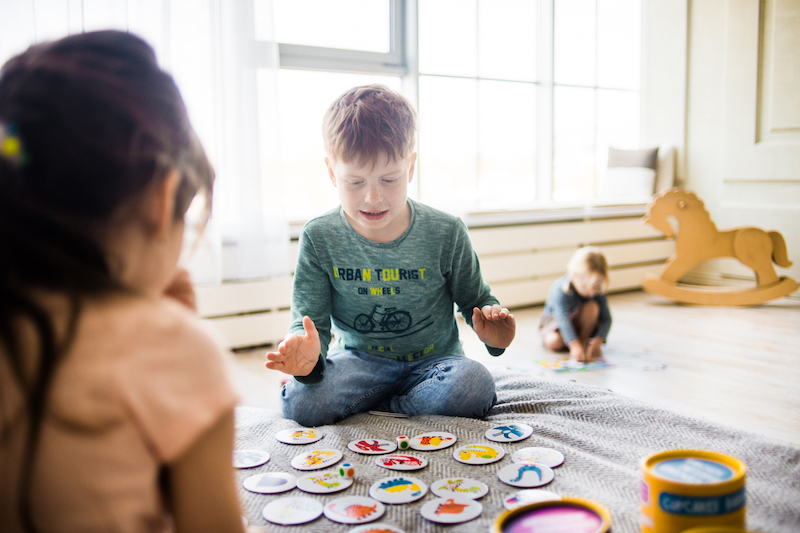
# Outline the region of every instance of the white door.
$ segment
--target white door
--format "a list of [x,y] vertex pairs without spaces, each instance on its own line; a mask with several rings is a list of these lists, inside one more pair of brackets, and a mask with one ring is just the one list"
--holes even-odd
[[[787,269],[776,267],[777,274],[800,280],[800,0],[718,0],[709,2],[692,3],[690,68],[689,141],[689,187],[701,190],[714,222],[720,230],[749,225],[779,231],[784,237],[793,266]],[[747,275],[753,274],[734,260],[719,261],[715,267],[724,273]]]

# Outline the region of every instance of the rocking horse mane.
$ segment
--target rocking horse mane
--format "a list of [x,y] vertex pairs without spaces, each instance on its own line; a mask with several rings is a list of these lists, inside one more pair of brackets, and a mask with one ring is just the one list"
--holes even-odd
[[665,214],[670,214],[677,216],[677,209],[670,209],[673,205],[677,208],[681,201],[685,202],[685,207],[692,207],[703,213],[705,218],[711,221],[710,215],[704,205],[704,203],[694,192],[679,188],[674,188],[655,195],[648,205],[648,214],[651,214],[656,205],[665,209]]

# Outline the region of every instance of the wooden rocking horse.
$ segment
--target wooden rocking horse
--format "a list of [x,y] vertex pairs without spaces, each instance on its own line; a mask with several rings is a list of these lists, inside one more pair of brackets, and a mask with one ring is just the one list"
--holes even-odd
[[[675,253],[664,266],[658,277],[649,274],[642,283],[645,290],[679,302],[706,305],[723,305],[738,306],[755,305],[791,294],[798,288],[797,281],[788,277],[778,277],[772,262],[785,268],[793,264],[788,258],[785,242],[781,234],[775,231],[766,231],[753,227],[743,227],[727,231],[718,231],[703,203],[694,193],[680,188],[675,188],[655,196],[648,207],[648,212],[642,221],[652,226],[669,238],[675,237]],[[720,290],[683,285],[678,283],[682,276],[699,263],[719,257],[733,257],[755,272],[757,285],[753,288]],[[667,217],[674,217],[680,223],[677,237]]]

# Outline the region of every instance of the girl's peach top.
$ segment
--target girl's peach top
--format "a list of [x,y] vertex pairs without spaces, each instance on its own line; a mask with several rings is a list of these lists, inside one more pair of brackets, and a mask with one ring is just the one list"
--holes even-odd
[[[207,327],[193,314],[173,301],[117,298],[112,302],[84,306],[71,347],[59,365],[52,384],[34,462],[31,478],[31,504],[37,529],[42,532],[151,532],[171,530],[164,497],[165,466],[179,457],[225,413],[233,408],[238,400],[228,375],[228,354]],[[27,422],[20,390],[4,354],[0,361],[0,531],[22,531],[17,515]]]

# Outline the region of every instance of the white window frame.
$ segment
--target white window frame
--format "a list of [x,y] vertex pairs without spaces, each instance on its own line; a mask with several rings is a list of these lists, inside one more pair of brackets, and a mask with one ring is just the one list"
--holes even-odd
[[353,72],[380,74],[399,76],[406,76],[408,72],[405,44],[405,0],[390,0],[390,51],[386,53],[318,47],[283,43],[279,43],[280,68],[290,68]]

